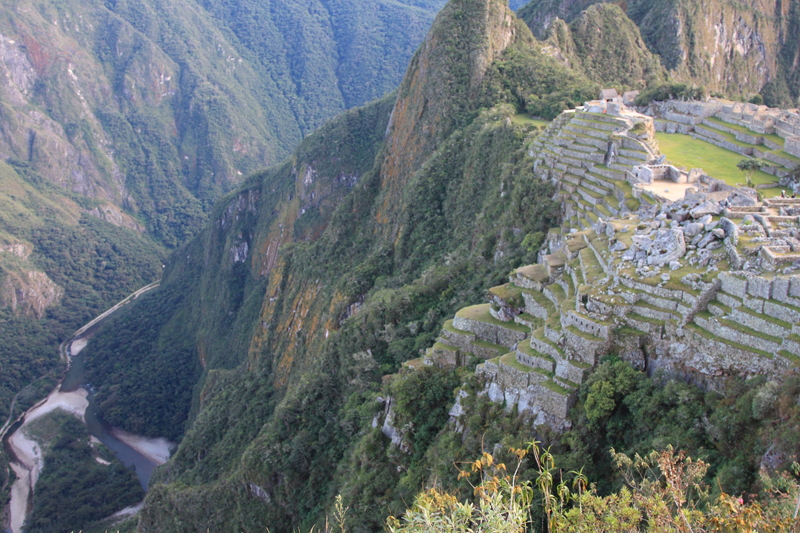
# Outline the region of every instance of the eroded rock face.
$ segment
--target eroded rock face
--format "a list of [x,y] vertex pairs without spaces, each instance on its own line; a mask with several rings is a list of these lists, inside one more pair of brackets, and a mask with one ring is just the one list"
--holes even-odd
[[65,292],[63,288],[54,283],[44,272],[32,271],[17,273],[9,273],[0,286],[0,306],[10,307],[13,312],[35,317],[41,319],[46,309],[58,303]]

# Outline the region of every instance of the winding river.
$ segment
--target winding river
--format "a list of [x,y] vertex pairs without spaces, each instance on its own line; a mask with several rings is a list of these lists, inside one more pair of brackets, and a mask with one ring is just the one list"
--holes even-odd
[[[91,386],[85,383],[83,349],[105,320],[117,313],[140,295],[158,286],[158,281],[137,291],[77,331],[73,337],[61,346],[62,357],[69,357],[69,369],[61,382],[48,396],[23,414],[11,424],[7,423],[2,438],[4,450],[9,458],[10,466],[16,474],[16,479],[11,488],[11,498],[9,506],[10,532],[21,533],[26,516],[30,509],[37,479],[44,464],[44,458],[38,443],[29,437],[25,430],[28,424],[55,410],[60,409],[82,420],[86,425],[94,440],[101,442],[114,452],[125,465],[134,467],[142,487],[146,490],[154,468],[168,460],[172,444],[164,439],[151,439],[132,434],[113,427],[102,420],[93,402]],[[134,508],[125,511],[134,512],[138,509]]]

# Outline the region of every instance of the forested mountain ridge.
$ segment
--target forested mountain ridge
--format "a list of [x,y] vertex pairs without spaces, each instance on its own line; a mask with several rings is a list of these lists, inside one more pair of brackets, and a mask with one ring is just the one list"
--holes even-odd
[[0,416],[5,419],[16,394],[15,415],[23,412],[53,386],[61,371],[58,345],[72,332],[133,291],[160,278],[166,250],[184,243],[203,226],[217,199],[254,171],[283,160],[309,132],[337,113],[381,96],[397,86],[408,61],[443,2],[438,0],[357,2],[287,0],[270,3],[137,0],[73,2],[42,0],[13,0],[0,7],[0,326],[3,356],[0,380]]
[[[626,2],[616,2],[637,25],[650,51],[659,56],[663,65],[675,80],[706,86],[709,90],[728,97],[749,99],[760,92],[768,105],[788,107],[796,106],[800,91],[798,63],[798,30],[800,22],[800,3],[794,0],[753,0],[748,2],[681,0],[633,0]],[[600,0],[532,0],[520,9],[519,16],[525,20],[538,38],[546,40],[557,17],[570,24],[584,17],[588,7],[606,2]],[[606,41],[590,34],[589,38],[602,48]]]
[[[512,269],[533,262],[559,212],[552,185],[537,179],[527,148],[541,124],[530,116],[549,118],[596,96],[604,81],[640,86],[666,76],[632,24],[615,8],[596,12],[608,19],[569,28],[576,52],[559,54],[551,42],[539,42],[502,0],[452,0],[440,13],[426,39],[413,58],[398,93],[341,115],[307,138],[286,162],[254,175],[215,206],[204,229],[167,260],[162,286],[94,339],[84,353],[100,407],[112,423],[140,433],[182,438],[178,452],[155,476],[139,522],[140,531],[304,529],[321,523],[338,493],[353,510],[352,531],[378,531],[387,513],[398,513],[426,482],[437,480],[457,487],[452,461],[472,460],[487,433],[492,445],[531,434],[518,417],[475,393],[471,397],[468,435],[443,431],[456,387],[480,391],[473,375],[430,368],[399,378],[396,371],[433,344],[444,320],[460,307],[484,300],[485,290],[504,281]],[[617,391],[639,391],[635,412],[645,418],[676,402],[681,410],[700,394],[675,384],[660,397],[646,377],[610,364],[605,374],[620,374]],[[616,19],[626,25],[616,53],[594,56],[580,53],[581,32],[613,29]],[[377,424],[390,394],[399,430],[414,436],[408,450],[392,446]],[[588,443],[605,429],[581,426],[570,436],[575,468],[595,460]],[[690,422],[679,430],[692,434],[704,413],[677,417]],[[611,63],[597,79],[598,56]]]
[[[3,69],[8,83],[3,91],[4,117],[1,153],[29,162],[35,172],[61,186],[124,209],[160,241],[171,247],[197,231],[213,201],[248,173],[284,159],[303,136],[337,113],[385,94],[397,85],[407,60],[426,31],[438,3],[331,3],[291,1],[278,3],[174,2],[146,1],[79,4],[19,1],[6,6],[0,17]],[[137,224],[128,216],[120,215],[127,225]]]

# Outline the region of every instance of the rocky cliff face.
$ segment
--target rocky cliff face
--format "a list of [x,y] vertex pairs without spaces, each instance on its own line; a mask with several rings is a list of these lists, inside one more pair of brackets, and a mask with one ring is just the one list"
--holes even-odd
[[45,311],[48,307],[58,304],[64,292],[62,287],[57,286],[44,272],[29,271],[20,273],[8,274],[0,287],[0,306],[10,308],[12,312],[16,312],[39,319],[43,317]]
[[471,102],[476,98],[488,67],[516,38],[518,22],[504,2],[493,0],[464,0],[449,3],[440,13],[424,43],[412,60],[399,91],[387,133],[386,155],[381,170],[381,182],[384,205],[377,215],[380,223],[387,224],[389,233],[397,234],[397,214],[407,207],[400,198],[400,192],[418,168],[454,129],[466,121],[470,112]]
[[[0,14],[0,71],[3,81],[0,93],[4,119],[0,129],[0,157],[26,163],[33,172],[66,189],[123,209],[165,244],[173,246],[198,229],[213,201],[253,171],[280,161],[308,133],[345,108],[360,105],[392,89],[400,79],[405,62],[423,36],[440,2],[432,1],[413,7],[400,3],[383,6],[379,13],[360,4],[333,9],[322,22],[288,1],[272,7],[283,14],[278,21],[265,6],[256,9],[268,27],[256,28],[250,15],[210,1],[202,5],[191,0],[176,3],[154,0],[135,4],[94,2],[78,4],[45,2],[37,5],[20,0],[5,6]],[[138,224],[115,214],[103,219],[130,227]],[[379,57],[397,56],[373,69]],[[350,35],[362,33],[364,38],[351,42]],[[310,9],[328,11],[322,5]],[[361,74],[371,79],[362,84]]]
[[[789,31],[798,15],[796,2],[765,0],[755,0],[748,2],[682,0],[674,2],[659,2],[648,0],[634,0],[624,3],[627,15],[636,23],[649,49],[660,56],[662,63],[676,79],[705,85],[711,90],[734,96],[750,96],[761,91],[764,86],[779,79],[790,79],[797,66],[794,62],[781,59],[782,55],[793,55],[786,49],[796,50],[796,36]],[[520,9],[520,15],[540,38],[546,38],[551,24],[558,18],[571,22],[579,18],[587,7],[603,2],[583,1],[551,2],[547,0],[535,0]],[[798,95],[795,89],[790,96],[796,101]]]

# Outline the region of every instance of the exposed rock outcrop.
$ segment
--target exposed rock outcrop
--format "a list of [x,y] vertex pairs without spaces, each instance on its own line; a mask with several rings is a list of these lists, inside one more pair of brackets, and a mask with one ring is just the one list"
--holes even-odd
[[0,306],[8,307],[14,312],[34,317],[38,319],[42,318],[47,308],[58,303],[65,292],[63,288],[54,283],[44,272],[32,271],[27,271],[16,273],[7,273],[5,279],[0,286]]

